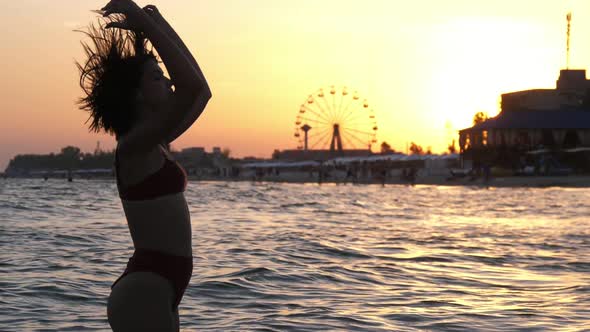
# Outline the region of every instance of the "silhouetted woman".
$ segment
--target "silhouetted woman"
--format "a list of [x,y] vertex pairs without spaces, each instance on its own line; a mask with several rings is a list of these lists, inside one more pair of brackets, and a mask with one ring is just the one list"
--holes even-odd
[[[202,112],[211,96],[208,85],[198,65],[183,42],[154,6],[139,7],[132,0],[112,0],[100,11],[105,17],[97,27],[91,26],[87,34],[92,42],[83,46],[88,57],[84,64],[78,64],[81,74],[80,83],[86,95],[81,101],[81,108],[90,112],[91,130],[98,131],[103,130],[116,136],[117,144],[115,159],[117,186],[135,249],[124,272],[112,285],[107,310],[109,323],[114,331],[179,331],[178,306],[192,274],[192,258],[190,214],[184,195],[187,180],[185,171],[172,158],[165,147],[189,128]],[[154,54],[146,51],[147,40],[153,45],[172,79],[165,78]]]

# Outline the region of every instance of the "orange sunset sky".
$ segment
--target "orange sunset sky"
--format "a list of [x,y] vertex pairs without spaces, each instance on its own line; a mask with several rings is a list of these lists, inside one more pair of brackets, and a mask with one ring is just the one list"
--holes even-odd
[[[231,148],[232,155],[269,157],[274,149],[296,148],[297,142],[293,136],[294,124],[300,104],[317,89],[332,85],[349,87],[368,100],[375,112],[379,127],[378,144],[385,140],[398,150],[405,150],[406,142],[413,141],[441,153],[460,129],[470,126],[473,114],[479,111],[497,115],[500,93],[518,90],[554,87],[559,71],[566,63],[566,13],[573,12],[570,68],[590,69],[590,0],[421,0],[413,1],[379,0],[352,1],[342,0],[224,0],[206,1],[184,0],[138,1],[139,5],[155,4],[182,37],[197,59],[210,83],[213,97],[203,115],[193,127],[172,145],[176,149],[194,146]],[[93,151],[98,140],[104,149],[114,148],[114,138],[89,132],[85,123],[88,114],[78,109],[75,102],[81,95],[74,60],[82,60],[81,34],[72,31],[86,25],[97,16],[89,10],[102,8],[107,1],[4,0],[0,14],[1,43],[0,72],[0,172],[16,154],[58,152],[63,146],[74,145],[86,152]]]

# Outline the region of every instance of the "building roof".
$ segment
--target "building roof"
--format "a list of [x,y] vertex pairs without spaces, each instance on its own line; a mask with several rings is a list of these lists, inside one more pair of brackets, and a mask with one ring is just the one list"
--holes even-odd
[[526,111],[501,112],[498,116],[487,120],[470,128],[464,129],[460,131],[499,129],[590,129],[590,110],[570,110],[548,111]]

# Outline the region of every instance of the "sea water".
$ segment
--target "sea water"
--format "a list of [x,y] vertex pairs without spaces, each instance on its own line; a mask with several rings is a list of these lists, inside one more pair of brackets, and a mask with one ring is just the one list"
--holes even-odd
[[[488,188],[474,187],[286,184],[241,182],[190,182],[186,192],[192,219],[194,267],[192,279],[180,307],[182,331],[590,331],[590,189],[557,188]],[[84,180],[0,179],[0,331],[109,331],[105,304],[113,281],[121,274],[133,249],[114,181]]]

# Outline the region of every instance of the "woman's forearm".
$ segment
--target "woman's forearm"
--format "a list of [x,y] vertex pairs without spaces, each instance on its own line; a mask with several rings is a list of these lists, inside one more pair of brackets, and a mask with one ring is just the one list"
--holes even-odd
[[202,89],[200,89],[199,95],[196,101],[189,109],[183,118],[179,123],[174,132],[167,138],[167,142],[171,142],[184,133],[201,115],[208,101],[211,97],[211,92],[203,73],[194,57],[180,37],[172,27],[156,9],[151,16],[160,28],[168,37],[183,53],[185,57],[191,64],[200,77],[203,83]]
[[197,100],[188,111],[183,119],[179,123],[174,132],[166,140],[168,143],[173,141],[181,135],[192,126],[192,125],[200,116],[204,110],[208,100],[211,98],[211,92],[203,73],[191,52],[188,49],[182,40],[166,20],[161,15],[157,21],[161,28],[183,52],[186,58],[193,64],[194,68],[199,74],[204,83],[204,87],[201,91],[202,98],[198,98]]
[[163,30],[148,14],[138,7],[134,14],[138,20],[142,23],[142,30],[155,48],[165,65],[170,75],[171,79],[174,84],[177,93],[184,94],[193,94],[197,91],[201,90],[206,87],[206,83],[203,78],[188,58],[184,54],[180,47]]
[[194,57],[183,41],[173,28],[162,15],[158,15],[156,22],[160,27],[168,36],[177,45],[192,64],[203,80],[206,82],[206,80],[202,71]]

